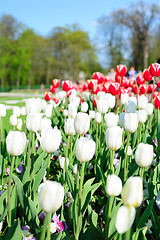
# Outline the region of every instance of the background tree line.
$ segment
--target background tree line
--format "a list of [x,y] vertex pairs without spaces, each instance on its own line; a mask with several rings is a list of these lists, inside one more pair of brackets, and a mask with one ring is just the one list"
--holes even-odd
[[[53,78],[66,79],[77,81],[79,77],[79,73],[83,71],[85,74],[85,78],[90,78],[93,72],[97,71],[101,71],[105,73],[112,67],[114,67],[118,64],[123,63],[130,67],[132,64],[138,71],[148,67],[151,62],[155,62],[160,56],[160,10],[159,5],[148,5],[142,1],[137,4],[133,4],[126,8],[115,11],[108,16],[104,16],[98,19],[97,40],[96,44],[91,41],[87,32],[83,31],[77,24],[71,26],[59,27],[54,28],[47,37],[41,36],[21,23],[11,15],[2,15],[0,18],[0,81],[1,87],[15,85],[18,87],[23,85],[28,86],[40,84],[50,84]],[[104,61],[98,59],[99,53],[102,52]]]

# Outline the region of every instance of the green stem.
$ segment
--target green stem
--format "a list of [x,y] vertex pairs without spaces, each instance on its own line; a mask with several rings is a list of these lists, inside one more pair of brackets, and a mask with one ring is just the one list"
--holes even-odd
[[33,131],[32,136],[32,148],[31,161],[31,183],[34,177],[34,169],[33,165],[34,167],[34,162],[35,148],[35,134]]
[[111,150],[110,151],[110,168],[112,172],[113,174],[114,172],[114,155],[115,151]]
[[28,156],[27,163],[28,173],[28,177],[30,174],[30,162],[31,148],[31,134],[33,133],[29,132],[29,137],[28,150]]
[[45,236],[47,228],[47,225],[49,229],[47,232],[47,236],[47,240],[51,239],[49,238],[48,237],[49,237],[49,233],[48,232],[49,230],[50,232],[50,227],[51,217],[51,213],[47,213],[45,217],[43,225],[41,234],[40,239],[41,240],[42,240],[46,239]]
[[112,206],[114,198],[115,197],[109,197],[109,198],[108,202],[109,200],[108,209],[107,217],[106,221],[104,233],[105,233],[105,240],[108,240],[109,226],[109,225],[111,218],[111,214]]
[[131,233],[129,229],[127,232],[125,232],[122,236],[122,240],[130,240],[131,239],[130,236],[131,238],[130,233]]
[[70,160],[72,164],[72,146],[73,136],[71,134],[70,141]]
[[66,149],[65,154],[65,161],[63,171],[63,178],[65,184],[66,178],[66,173],[68,169],[67,164],[68,148],[69,148],[70,136],[68,136]]
[[85,163],[82,163],[81,174],[80,184],[79,189],[79,199],[78,203],[79,201],[78,208],[78,218],[77,222],[76,235],[76,240],[80,239],[79,238],[80,228],[81,219],[82,217],[81,208],[82,192],[83,183],[84,179],[84,175]]
[[130,137],[131,135],[128,131],[127,134],[127,142],[125,154],[124,163],[124,182],[126,182],[128,173],[128,167],[127,169],[128,164],[127,163],[127,159],[128,155],[127,155],[129,143],[130,141]]
[[47,174],[46,177],[48,181],[49,178],[50,166],[51,158],[51,154],[49,152],[48,157],[48,161],[47,170]]
[[0,153],[2,153],[2,149],[3,139],[3,123],[2,118],[0,118],[0,122],[1,136],[1,146]]
[[153,100],[154,87],[155,81],[155,76],[153,79],[153,86],[151,98],[151,104]]
[[51,221],[51,213],[49,213],[50,215],[48,218],[49,218],[48,221],[47,236],[46,240],[50,240],[51,238],[50,225]]
[[14,166],[15,158],[15,156],[13,156],[11,163],[10,173],[9,177],[8,188],[8,225],[10,228],[11,224],[11,186],[12,174]]
[[140,176],[142,179],[143,182],[144,171],[144,167],[140,167]]
[[142,124],[139,123],[138,128],[138,135],[137,148],[138,146],[138,145],[141,141],[141,136]]
[[98,123],[96,123],[96,158],[97,160],[98,152]]

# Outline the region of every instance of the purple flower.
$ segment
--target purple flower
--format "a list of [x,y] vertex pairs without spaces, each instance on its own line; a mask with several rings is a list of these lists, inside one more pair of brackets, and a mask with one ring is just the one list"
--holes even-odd
[[0,196],[5,192],[2,190],[0,190]]
[[35,144],[35,150],[37,151],[39,149],[38,140]]
[[10,168],[6,168],[5,175],[9,175],[10,173]]
[[158,142],[154,137],[153,142],[157,148],[158,145]]
[[119,159],[115,158],[114,159],[114,164],[113,162],[115,169],[117,169],[119,163]]
[[20,228],[23,230],[29,231],[30,227],[27,225],[23,226]]
[[21,173],[23,170],[23,166],[24,162],[22,161],[20,165],[16,168],[16,172],[19,173]]
[[52,218],[51,221],[56,223],[56,228],[58,233],[59,233],[66,230],[68,228],[65,222],[63,221],[64,222],[60,221],[60,213],[59,215],[55,215],[57,214],[55,213]]
[[40,213],[41,214],[37,217],[43,222],[46,215],[46,214],[47,213],[44,212]]

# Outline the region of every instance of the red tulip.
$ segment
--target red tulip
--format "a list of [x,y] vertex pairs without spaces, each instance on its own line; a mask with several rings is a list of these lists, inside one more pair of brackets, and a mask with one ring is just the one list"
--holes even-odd
[[159,77],[160,75],[160,64],[156,63],[152,63],[154,64],[151,64],[149,70],[151,75],[154,76]]
[[97,94],[100,90],[100,89],[99,85],[95,84],[97,85],[94,85],[92,90],[92,94]]
[[153,77],[150,73],[149,69],[145,69],[143,72],[143,76],[146,81],[151,81]]
[[145,80],[143,76],[143,73],[140,73],[137,77],[137,84],[140,85],[145,83]]
[[160,79],[157,83],[158,88],[160,88]]
[[111,83],[112,82],[107,82],[103,84],[103,92],[104,90],[107,94],[109,91],[109,87]]
[[100,83],[104,82],[105,78],[103,74],[99,72],[95,72],[94,74],[93,72],[92,79],[94,79],[98,80],[98,83]]
[[129,87],[133,87],[133,86],[135,83],[135,79],[131,79],[133,78],[129,79]]
[[58,88],[60,85],[60,81],[57,79],[53,79],[52,81],[52,85],[54,88]]
[[140,90],[139,88],[140,92],[140,93],[145,94],[147,91],[147,85],[146,84],[142,84],[141,86],[140,84]]
[[120,84],[116,82],[115,83],[111,83],[109,87],[109,92],[113,95],[118,95],[118,94],[120,90]]
[[93,100],[93,104],[96,109],[97,107],[97,99],[94,98]]
[[148,86],[147,93],[152,93],[153,90],[155,92],[157,89],[157,85],[155,83],[153,88],[153,84],[149,84]]
[[72,82],[68,80],[66,80],[62,82],[62,86],[63,90],[67,92],[68,91],[72,89]]
[[123,77],[121,77],[120,74],[119,76],[117,72],[115,76],[115,81],[119,83],[121,82]]
[[59,103],[59,98],[55,97],[53,97],[53,101],[57,104]]
[[123,77],[121,81],[121,85],[120,83],[121,87],[127,88],[129,85],[129,80],[125,77]]
[[92,90],[95,84],[96,86],[98,83],[97,79],[92,79],[87,81],[89,89],[91,89]]
[[107,76],[107,74],[104,78],[104,82],[108,82],[113,81],[112,77],[111,76]]
[[84,82],[82,85],[83,92],[84,91],[88,89],[88,86],[87,82]]
[[45,99],[46,101],[50,101],[52,97],[52,93],[50,92],[45,92]]
[[50,91],[53,93],[55,93],[57,90],[57,88],[56,88],[51,85],[50,87]]
[[126,65],[117,65],[116,68],[117,74],[122,77],[126,75],[127,71],[127,69]]
[[138,87],[135,83],[132,87],[132,92],[135,94],[139,93],[138,92]]
[[154,100],[154,104],[157,110],[159,108],[160,110],[160,96],[156,96],[156,98]]
[[156,91],[153,93],[153,99],[157,98],[156,97],[160,95],[160,93]]

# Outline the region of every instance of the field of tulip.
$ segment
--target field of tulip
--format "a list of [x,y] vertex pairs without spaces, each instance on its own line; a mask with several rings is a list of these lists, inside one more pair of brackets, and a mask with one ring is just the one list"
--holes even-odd
[[[54,78],[50,91],[45,94],[44,99],[36,98],[27,99],[24,107],[13,106],[13,111],[6,124],[4,120],[6,113],[6,106],[0,103],[0,130],[1,134],[0,163],[0,239],[9,240],[34,239],[41,240],[68,239],[83,240],[130,240],[160,239],[160,164],[159,160],[160,152],[160,95],[157,89],[160,85],[160,64],[154,63],[135,78],[126,78],[127,69],[125,65],[118,65],[115,79],[97,72],[93,74],[92,79],[80,85],[74,84],[68,80],[62,82],[62,90],[60,90],[60,81]],[[4,126],[9,123],[10,130]],[[149,82],[153,79],[153,84]]]

